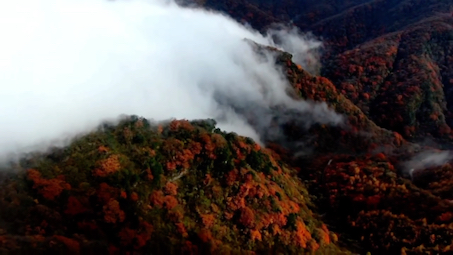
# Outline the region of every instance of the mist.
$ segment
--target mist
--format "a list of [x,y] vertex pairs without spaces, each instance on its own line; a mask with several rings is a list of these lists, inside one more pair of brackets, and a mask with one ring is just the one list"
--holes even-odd
[[321,50],[323,46],[321,41],[317,40],[312,34],[302,34],[297,27],[288,27],[281,25],[275,25],[275,28],[271,29],[267,33],[273,40],[276,43],[287,52],[291,52],[293,55],[293,61],[298,64],[302,66],[305,70],[315,75],[320,74],[321,64],[320,60]]
[[[113,121],[123,114],[132,114],[159,121],[171,118],[186,119],[214,118],[220,128],[262,141],[263,129],[270,127],[272,117],[276,114],[272,107],[281,106],[300,112],[306,124],[317,123],[339,124],[343,118],[322,104],[293,100],[285,92],[289,86],[280,69],[274,65],[275,56],[271,54],[258,55],[245,39],[283,49],[290,44],[289,49],[305,67],[309,67],[303,57],[312,58],[313,42],[291,30],[290,43],[285,41],[284,31],[278,33],[278,43],[269,35],[264,36],[223,15],[201,10],[182,8],[170,1],[150,0],[109,1],[104,0],[14,0],[0,3],[0,104],[0,158],[13,153],[44,149],[51,144],[63,145],[76,135],[93,130],[97,125],[106,120]],[[252,122],[248,116],[257,109],[261,116],[255,116]]]
[[409,175],[412,180],[414,174],[418,172],[428,168],[441,166],[447,163],[453,159],[453,154],[449,151],[442,151],[429,150],[418,153],[409,160],[403,163],[404,173]]

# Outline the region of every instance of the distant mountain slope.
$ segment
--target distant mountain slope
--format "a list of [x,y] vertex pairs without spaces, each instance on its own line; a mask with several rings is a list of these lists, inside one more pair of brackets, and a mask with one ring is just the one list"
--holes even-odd
[[350,49],[360,44],[390,32],[395,32],[429,17],[440,15],[449,15],[453,4],[453,0],[440,1],[436,0],[351,0],[347,1],[331,0],[322,0],[316,1],[308,0],[275,1],[237,0],[204,0],[206,1],[197,1],[205,7],[227,13],[237,20],[250,23],[254,28],[263,30],[274,22],[287,23],[292,23],[305,31],[312,31],[315,35],[323,37],[329,48],[328,52],[337,53]]
[[377,149],[383,150],[394,153],[399,150],[415,150],[417,146],[406,142],[399,134],[382,128],[378,126],[365,115],[363,111],[341,93],[332,82],[325,78],[313,76],[291,61],[291,55],[287,53],[282,53],[277,62],[284,67],[284,70],[290,83],[301,98],[308,100],[319,102],[324,102],[331,108],[345,116],[345,124],[338,126],[316,125],[306,131],[301,123],[297,121],[298,116],[294,116],[293,119],[286,124],[288,133],[290,140],[297,141],[310,148],[314,148],[313,152],[322,154],[329,153],[347,153],[356,154],[373,152]]
[[271,22],[294,22],[300,27],[307,28],[311,25],[322,20],[338,14],[350,8],[371,1],[369,0],[350,0],[346,1],[336,0],[323,0],[319,1],[309,0],[296,0],[282,1],[266,0],[262,1],[254,0],[206,0],[204,1],[197,1],[206,7],[226,12],[237,18],[242,19],[248,22],[255,28],[262,29],[270,25]]
[[237,20],[250,23],[254,28],[264,30],[275,22],[281,22],[297,26],[303,31],[309,31],[323,38],[324,48],[322,75],[330,80],[338,90],[354,103],[373,121],[379,126],[400,133],[407,139],[418,141],[427,136],[449,148],[452,140],[451,129],[453,124],[452,115],[452,65],[450,57],[452,53],[452,32],[453,16],[450,12],[453,8],[453,0],[440,1],[434,0],[421,1],[417,0],[394,1],[390,0],[358,1],[289,1],[261,1],[229,0],[227,5],[223,0],[211,0],[203,2],[205,7],[226,12]]
[[453,52],[453,17],[435,17],[423,21],[410,27],[403,31],[383,36],[337,56],[327,63],[323,70],[323,75],[330,78],[337,88],[368,115],[379,126],[399,132],[408,139],[417,140],[427,135],[451,141],[452,137],[451,126],[453,122],[452,116],[453,102],[452,87],[453,83],[453,64],[451,56]]

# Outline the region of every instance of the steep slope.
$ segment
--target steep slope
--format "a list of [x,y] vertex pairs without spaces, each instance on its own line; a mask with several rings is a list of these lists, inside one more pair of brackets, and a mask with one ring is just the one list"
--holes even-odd
[[297,26],[303,31],[309,31],[323,38],[324,46],[322,75],[332,81],[337,89],[357,106],[373,121],[379,126],[403,135],[407,139],[417,142],[427,137],[435,140],[445,148],[451,148],[451,128],[453,123],[450,102],[452,100],[451,89],[451,46],[452,16],[449,12],[453,6],[453,1],[425,1],[413,0],[397,1],[385,0],[363,1],[299,1],[261,1],[229,0],[228,4],[221,0],[199,2],[205,7],[226,12],[237,20],[251,24],[255,28],[264,31],[276,22],[291,24]]
[[344,254],[335,244],[337,237],[313,213],[306,188],[296,176],[296,172],[283,163],[271,151],[262,148],[249,139],[215,129],[214,121],[172,121],[164,125],[153,125],[145,119],[132,116],[125,119],[117,125],[104,124],[95,132],[76,139],[70,146],[42,155],[32,155],[15,168],[27,169],[23,175],[6,179],[0,190],[0,212],[2,216],[0,239],[2,253],[67,254],[124,254],[129,251],[138,254],[169,254],[254,253],[266,254],[285,253],[300,254],[316,252],[320,254]]
[[[342,236],[341,240],[350,248],[364,253],[368,251],[379,254],[398,254],[449,253],[453,232],[451,223],[453,219],[451,212],[453,208],[451,192],[453,185],[452,179],[453,167],[447,163],[440,167],[426,167],[413,175],[410,180],[406,179],[405,160],[416,157],[415,152],[427,149],[406,141],[400,134],[377,127],[365,114],[366,109],[361,110],[356,107],[353,100],[347,100],[327,78],[312,76],[290,61],[291,55],[283,53],[279,60],[281,64],[286,64],[288,79],[301,96],[306,99],[324,102],[347,117],[347,124],[342,127],[314,127],[309,130],[310,136],[300,136],[305,133],[302,128],[290,125],[296,131],[287,133],[292,139],[306,141],[314,137],[310,146],[315,147],[314,154],[303,155],[289,162],[300,169],[299,174],[303,180],[307,180],[309,191],[325,220]],[[371,50],[359,55],[365,60],[373,61]],[[385,54],[386,58],[391,58],[392,54]],[[389,40],[389,46],[394,42]]]
[[451,104],[452,100],[451,89],[452,73],[451,69],[452,61],[450,57],[453,47],[451,39],[453,34],[452,17],[437,17],[426,20],[403,31],[385,36],[372,41],[337,56],[325,66],[323,74],[331,79],[339,90],[366,113],[377,125],[401,133],[404,137],[415,141],[427,136],[430,136],[448,141],[452,139],[451,127],[452,121]]
[[[326,78],[313,76],[291,61],[291,55],[287,53],[282,53],[277,61],[279,65],[283,66],[288,79],[298,96],[306,100],[318,102],[324,102],[331,108],[345,117],[344,125],[335,126],[323,125],[314,125],[308,131],[304,130],[304,126],[297,122],[297,116],[287,123],[286,122],[287,134],[291,140],[301,141],[305,147],[314,148],[313,153],[325,154],[326,153],[349,153],[354,154],[369,153],[373,152],[377,149],[386,151],[389,153],[395,153],[399,151],[413,150],[418,149],[416,145],[408,143],[397,133],[382,128],[378,126],[365,115],[364,112],[337,90],[333,83]],[[307,143],[307,141],[312,141],[312,143]]]
[[249,23],[254,27],[264,31],[275,22],[291,23],[304,31],[309,31],[323,38],[324,48],[322,75],[332,81],[336,88],[356,105],[373,121],[379,126],[402,134],[407,139],[418,142],[427,137],[435,140],[445,148],[449,148],[452,139],[451,130],[451,107],[449,103],[452,99],[451,90],[451,47],[452,16],[449,12],[453,5],[453,1],[422,1],[416,0],[394,1],[387,0],[363,1],[300,1],[229,1],[230,6],[219,0],[202,2],[205,7],[226,12],[234,18]]

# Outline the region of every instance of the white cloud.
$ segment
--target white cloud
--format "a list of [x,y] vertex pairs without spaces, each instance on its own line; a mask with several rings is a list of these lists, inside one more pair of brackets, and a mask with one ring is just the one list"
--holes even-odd
[[419,153],[415,155],[412,159],[403,163],[404,172],[409,174],[410,177],[413,178],[413,174],[416,172],[427,169],[432,167],[436,167],[441,166],[447,163],[453,159],[453,154],[449,151],[440,151],[428,150]]
[[274,65],[272,57],[262,58],[258,57],[244,38],[263,44],[273,44],[271,39],[249,29],[222,15],[199,10],[181,8],[169,1],[151,0],[108,1],[104,0],[16,0],[0,2],[0,156],[16,150],[23,152],[35,145],[48,141],[61,140],[91,129],[104,120],[117,118],[120,114],[133,114],[157,120],[172,118],[184,118],[188,119],[209,118],[217,119],[221,128],[259,139],[258,134],[233,107],[220,106],[214,95],[229,99],[229,103],[248,106],[247,111],[252,111],[255,106],[267,108],[280,103],[302,111],[321,108],[321,115],[314,111],[315,121],[339,123],[342,117],[321,106],[292,100],[284,92],[287,85],[279,71]]

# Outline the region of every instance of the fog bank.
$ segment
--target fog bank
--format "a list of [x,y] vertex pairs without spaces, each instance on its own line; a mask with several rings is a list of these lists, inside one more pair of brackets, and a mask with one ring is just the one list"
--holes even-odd
[[216,119],[220,128],[260,140],[260,130],[269,125],[267,116],[259,116],[258,125],[251,126],[245,115],[257,109],[264,115],[268,114],[273,106],[280,105],[305,113],[307,123],[315,122],[336,124],[342,121],[341,117],[323,105],[293,100],[286,95],[285,88],[288,84],[276,66],[272,55],[258,56],[244,37],[261,44],[288,47],[301,63],[308,65],[303,56],[312,57],[308,52],[315,47],[314,42],[290,30],[290,41],[285,41],[285,31],[279,32],[279,45],[275,45],[271,36],[264,36],[222,15],[204,11],[179,7],[170,1],[150,0],[109,1],[105,0],[14,0],[0,3],[0,106],[0,158],[11,152],[26,152],[33,149],[42,149],[50,143],[65,141],[74,135],[89,131],[104,120],[112,120],[123,114],[133,114],[156,120],[175,118],[195,119],[208,118]]

